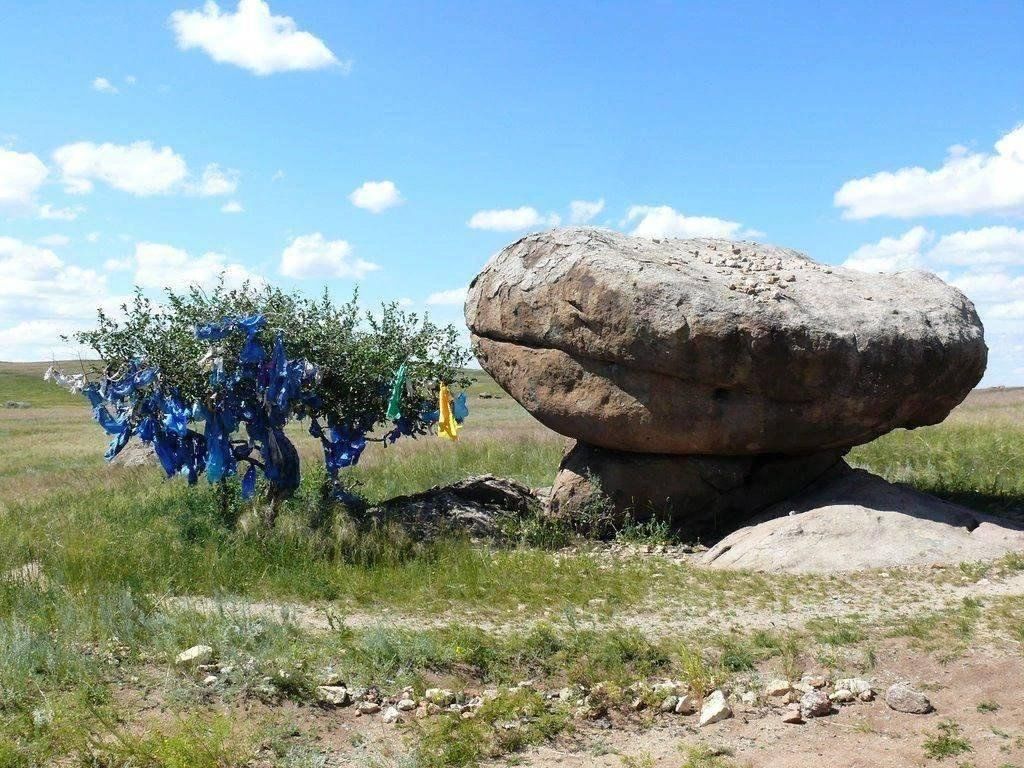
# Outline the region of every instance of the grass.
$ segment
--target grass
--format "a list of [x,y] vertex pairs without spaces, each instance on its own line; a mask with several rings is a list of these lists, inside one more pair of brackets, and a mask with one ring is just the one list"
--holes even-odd
[[949,757],[954,757],[973,751],[973,748],[968,740],[962,736],[960,726],[953,721],[944,721],[938,725],[938,732],[927,737],[923,744],[925,757],[934,760],[943,760]]

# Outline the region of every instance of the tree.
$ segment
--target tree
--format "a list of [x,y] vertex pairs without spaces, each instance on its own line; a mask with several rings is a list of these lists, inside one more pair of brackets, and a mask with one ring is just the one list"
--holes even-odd
[[[321,441],[334,495],[351,501],[338,477],[339,470],[357,463],[368,441],[390,442],[427,433],[447,407],[438,407],[438,393],[447,398],[447,386],[468,386],[463,370],[469,354],[458,342],[455,326],[439,326],[392,303],[382,305],[378,314],[360,310],[357,293],[346,303],[336,304],[326,292],[318,299],[248,283],[234,290],[221,284],[208,293],[195,287],[183,294],[168,291],[165,304],[155,304],[138,289],[119,320],[99,310],[97,328],[75,334],[74,339],[94,350],[101,361],[76,386],[91,402],[95,418],[112,437],[106,458],[114,458],[134,436],[151,445],[168,477],[184,473],[193,485],[203,473],[213,483],[241,474],[242,496],[252,498],[260,474],[268,487],[266,522],[272,525],[280,502],[299,486],[299,457],[284,428],[292,419],[309,420],[309,433]],[[467,415],[464,393],[451,405],[459,422]],[[59,372],[50,374],[73,388],[77,384]]]

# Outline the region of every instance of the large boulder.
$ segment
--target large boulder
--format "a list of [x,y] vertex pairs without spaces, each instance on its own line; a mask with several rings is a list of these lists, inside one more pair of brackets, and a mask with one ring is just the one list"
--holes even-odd
[[836,572],[888,567],[954,563],[995,558],[1012,551],[1024,551],[1024,525],[988,516],[885,480],[862,470],[850,470],[824,478],[793,498],[770,508],[747,526],[728,535],[703,555],[702,563],[714,568],[739,568],[775,572]]
[[594,525],[619,525],[627,518],[640,522],[653,518],[670,523],[679,533],[692,541],[730,531],[764,509],[797,493],[827,473],[837,471],[846,466],[841,457],[844,451],[835,449],[796,456],[767,455],[717,457],[635,453],[608,450],[577,442],[563,457],[548,503],[549,513],[556,518]]
[[820,265],[797,251],[769,245],[713,239],[648,241],[598,229],[574,228],[529,235],[496,254],[471,284],[466,303],[466,317],[480,364],[540,421],[558,432],[604,448],[651,453],[735,455],[806,452],[861,444],[894,429],[940,422],[983,376],[987,355],[982,326],[969,299],[930,273],[868,274]]

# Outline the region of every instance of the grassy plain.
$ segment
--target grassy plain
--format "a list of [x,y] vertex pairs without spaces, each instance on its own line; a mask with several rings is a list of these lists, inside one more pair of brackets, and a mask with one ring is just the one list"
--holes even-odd
[[[1010,670],[1024,681],[1024,556],[954,568],[814,579],[699,570],[661,531],[629,531],[629,548],[581,542],[554,550],[525,537],[517,546],[485,546],[462,540],[420,541],[398,528],[363,527],[336,509],[325,517],[312,469],[273,532],[238,527],[239,502],[224,520],[214,489],[163,480],[155,468],[106,467],[101,459],[105,440],[79,399],[39,381],[45,366],[0,363],[0,401],[27,402],[28,408],[0,408],[0,768],[55,764],[110,766],[327,766],[343,761],[378,765],[459,766],[514,756],[544,765],[551,744],[586,758],[601,740],[570,710],[533,691],[602,684],[613,710],[630,711],[627,731],[661,727],[648,710],[631,708],[636,696],[652,696],[636,683],[672,677],[700,696],[719,686],[755,689],[769,676],[797,679],[806,672],[891,676],[925,665],[940,670],[979,656],[1016,659]],[[1024,394],[1010,389],[976,392],[943,425],[889,435],[851,452],[850,461],[887,477],[986,511],[1020,517],[1024,504]],[[370,503],[487,471],[535,486],[550,485],[564,444],[480,374],[471,391],[471,418],[458,444],[427,438],[370,449],[351,476]],[[406,686],[501,691],[475,719],[427,718],[382,731],[378,719],[314,706],[316,684],[334,672],[352,686],[375,686],[392,695]],[[912,734],[917,755],[986,754],[977,734],[986,722],[1008,734],[993,747],[1006,765],[1024,762],[1024,730],[1012,720],[1020,715],[997,689],[957,715],[964,722]],[[761,759],[745,746],[738,755],[673,732],[685,749],[651,759],[660,764],[730,766]],[[216,682],[172,663],[176,653],[200,642],[214,648]],[[623,765],[648,759],[612,739],[608,753]],[[307,467],[315,466],[318,447],[295,428]],[[533,687],[506,689],[529,678]]]

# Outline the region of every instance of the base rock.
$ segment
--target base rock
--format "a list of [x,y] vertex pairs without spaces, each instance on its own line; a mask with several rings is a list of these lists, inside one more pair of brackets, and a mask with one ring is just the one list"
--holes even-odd
[[797,456],[708,457],[634,453],[604,449],[577,441],[564,456],[547,506],[552,517],[582,522],[598,508],[596,504],[602,496],[608,500],[608,509],[601,510],[611,518],[605,522],[617,525],[629,514],[638,522],[653,518],[665,521],[691,539],[731,530],[774,503],[790,497],[826,474],[844,466],[841,457],[844,450],[832,450]]
[[795,497],[769,508],[754,523],[727,536],[703,555],[702,563],[715,568],[744,568],[763,571],[800,573],[833,572],[915,565],[946,564],[995,558],[1012,551],[1024,551],[1024,525],[985,515],[900,485],[893,484],[866,471],[852,469],[826,477]]

